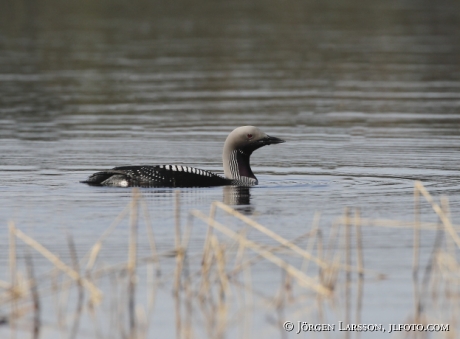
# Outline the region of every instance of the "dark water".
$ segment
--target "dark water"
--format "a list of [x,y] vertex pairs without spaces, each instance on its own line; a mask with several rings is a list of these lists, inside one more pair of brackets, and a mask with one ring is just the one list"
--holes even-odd
[[[255,125],[272,135],[288,140],[285,144],[266,147],[256,152],[250,160],[260,186],[251,188],[239,207],[246,214],[256,214],[258,221],[291,240],[309,228],[315,211],[321,211],[324,228],[347,207],[360,207],[364,217],[413,220],[413,180],[421,180],[433,196],[448,195],[454,223],[460,212],[459,152],[460,148],[460,5],[458,1],[289,1],[175,1],[134,1],[62,2],[50,0],[1,2],[0,7],[0,233],[2,267],[6,267],[7,220],[14,220],[17,226],[63,257],[69,257],[65,236],[71,232],[80,250],[85,252],[131,199],[130,189],[94,188],[78,183],[96,170],[132,164],[185,164],[222,173],[221,152],[226,135],[240,125]],[[372,250],[370,264],[388,274],[389,280],[370,287],[366,312],[370,323],[401,323],[412,310],[411,286],[394,283],[411,279],[411,234],[401,238],[388,231],[383,239],[372,232],[365,234],[365,247]],[[174,236],[174,191],[143,189],[160,248],[171,248]],[[206,211],[213,200],[236,203],[221,187],[180,190],[182,216],[193,207]],[[127,225],[116,234],[107,258],[116,262],[125,256]],[[436,221],[435,215],[425,204],[423,220]],[[386,291],[383,297],[375,291]]]

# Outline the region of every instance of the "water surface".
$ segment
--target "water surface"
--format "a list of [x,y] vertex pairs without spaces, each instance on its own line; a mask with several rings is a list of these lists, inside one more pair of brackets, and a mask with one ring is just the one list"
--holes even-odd
[[[223,187],[180,189],[182,217],[193,207],[206,211],[213,200],[236,204],[246,214],[255,215],[258,221],[291,240],[309,228],[316,210],[322,213],[321,225],[326,229],[345,207],[359,207],[364,217],[413,220],[413,180],[420,180],[434,196],[448,195],[454,222],[460,213],[460,188],[458,170],[460,108],[460,6],[456,1],[419,2],[355,1],[348,2],[286,1],[174,2],[59,2],[51,0],[37,3],[17,1],[0,6],[0,220],[1,264],[6,272],[7,220],[14,220],[17,226],[66,259],[70,258],[65,234],[72,233],[79,252],[84,253],[131,199],[130,189],[91,187],[78,183],[95,171],[116,166],[143,164],[184,164],[222,173],[221,152],[226,135],[237,126],[254,125],[288,142],[259,149],[250,159],[259,183],[240,201],[230,198]],[[370,265],[387,273],[388,279],[369,288],[365,308],[369,323],[401,323],[412,311],[412,297],[410,283],[412,234],[378,233],[370,231],[363,234]],[[174,241],[174,189],[143,189],[160,249],[170,249]],[[117,262],[125,257],[127,225],[118,230],[105,256],[108,261]],[[437,221],[426,203],[423,220]],[[140,244],[139,255],[147,255],[148,244]],[[196,233],[197,239],[204,239],[204,228]]]

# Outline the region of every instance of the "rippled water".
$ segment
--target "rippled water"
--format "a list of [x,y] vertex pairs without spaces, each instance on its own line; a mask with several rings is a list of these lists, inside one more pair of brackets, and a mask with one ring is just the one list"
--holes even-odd
[[[0,218],[1,266],[6,265],[7,221],[11,220],[46,246],[68,258],[67,244],[62,240],[69,231],[84,253],[131,199],[130,189],[88,187],[78,182],[95,171],[116,166],[140,164],[185,164],[222,173],[221,152],[226,135],[240,125],[256,125],[271,135],[285,139],[288,143],[261,148],[250,159],[259,182],[242,201],[233,201],[222,187],[180,190],[182,216],[193,207],[206,211],[213,200],[237,203],[246,214],[257,214],[257,220],[291,240],[309,227],[315,211],[321,211],[324,228],[348,206],[361,208],[363,216],[413,220],[413,180],[421,180],[434,196],[448,195],[453,220],[460,214],[459,152],[460,148],[460,7],[457,1],[422,2],[310,1],[155,2],[59,2],[51,0],[36,4],[29,1],[0,4]],[[401,322],[412,310],[411,291],[403,298],[390,286],[402,276],[410,282],[411,252],[406,249],[412,234],[396,243],[390,232],[384,239],[365,233],[365,247],[373,248],[371,264],[392,269],[387,282],[373,288],[389,291],[385,305],[379,296],[369,296],[369,319],[375,322]],[[143,189],[161,249],[173,245],[174,194],[171,189]],[[126,227],[119,232],[109,259],[118,261],[127,252],[115,249],[125,243]],[[436,221],[435,215],[426,207],[423,220]]]

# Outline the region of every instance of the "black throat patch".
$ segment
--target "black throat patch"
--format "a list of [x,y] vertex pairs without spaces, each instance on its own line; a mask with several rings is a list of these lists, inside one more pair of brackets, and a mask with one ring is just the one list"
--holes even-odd
[[250,164],[250,156],[252,152],[250,153],[249,154],[238,148],[237,153],[237,159],[239,175],[243,177],[247,177],[251,178],[256,179],[256,178],[251,169]]

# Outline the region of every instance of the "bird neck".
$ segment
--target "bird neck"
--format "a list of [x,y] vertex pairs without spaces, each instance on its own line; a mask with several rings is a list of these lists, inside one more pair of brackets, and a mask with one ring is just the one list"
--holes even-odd
[[245,152],[240,149],[234,149],[227,152],[224,151],[224,173],[227,178],[237,180],[245,178],[249,178],[257,182],[257,179],[251,169],[250,164],[250,156],[253,152]]

